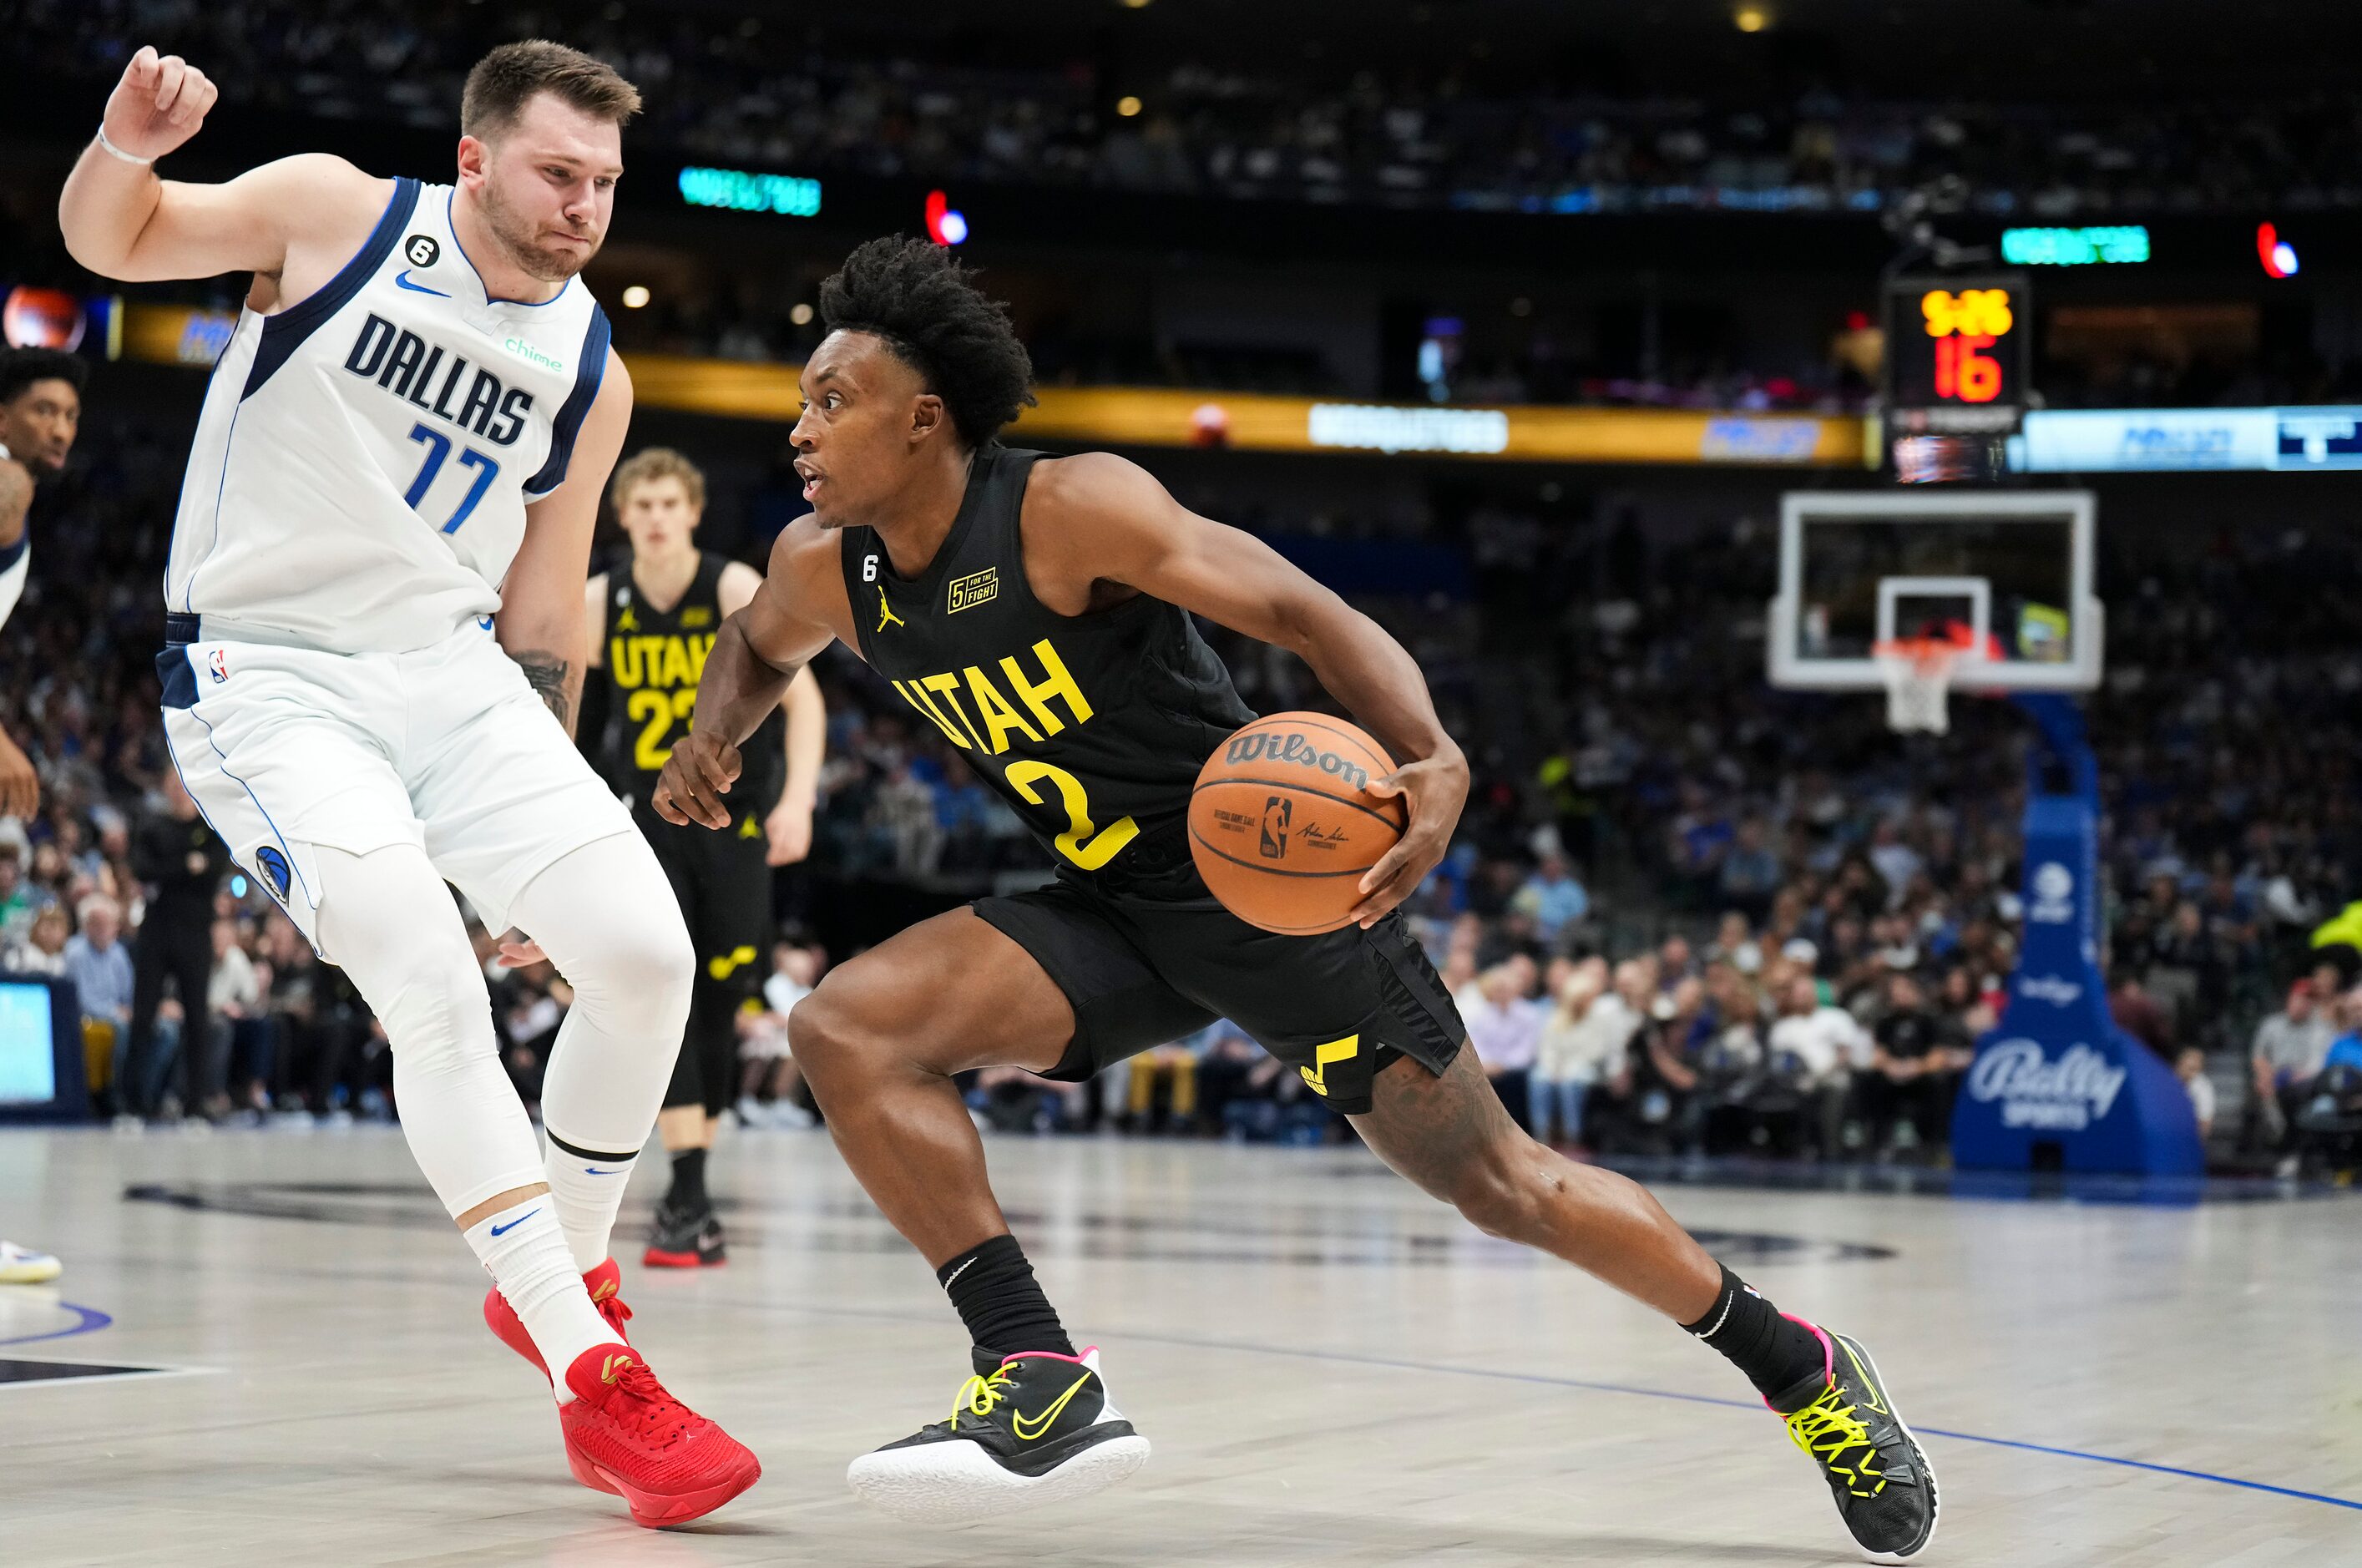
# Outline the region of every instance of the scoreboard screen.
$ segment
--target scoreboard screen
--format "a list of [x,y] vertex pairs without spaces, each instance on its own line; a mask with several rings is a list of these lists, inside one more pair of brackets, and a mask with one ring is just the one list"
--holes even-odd
[[1892,281],[1886,299],[1885,344],[1886,418],[1897,475],[1904,480],[1974,480],[1993,477],[2002,468],[2003,440],[2019,428],[2028,392],[2033,322],[2031,297],[2022,274],[1911,276]]

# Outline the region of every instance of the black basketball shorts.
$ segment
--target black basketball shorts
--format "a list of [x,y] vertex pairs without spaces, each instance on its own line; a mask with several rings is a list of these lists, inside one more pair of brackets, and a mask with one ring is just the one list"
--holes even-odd
[[731,1102],[738,1077],[734,1015],[745,1000],[757,993],[767,969],[767,952],[774,924],[772,868],[768,866],[761,811],[741,812],[729,829],[668,823],[644,809],[634,813],[674,889],[699,962],[690,1022],[664,1103],[667,1109],[699,1104],[716,1115]]
[[1145,899],[1114,895],[1064,877],[1039,889],[977,900],[975,912],[1026,949],[1066,996],[1076,1019],[1076,1033],[1050,1078],[1081,1083],[1113,1064],[1226,1019],[1302,1077],[1332,1110],[1350,1115],[1369,1110],[1374,1076],[1401,1055],[1439,1075],[1453,1061],[1466,1035],[1456,1008],[1397,911],[1366,932],[1355,925],[1312,937],[1265,933],[1231,915],[1189,874],[1197,897]]

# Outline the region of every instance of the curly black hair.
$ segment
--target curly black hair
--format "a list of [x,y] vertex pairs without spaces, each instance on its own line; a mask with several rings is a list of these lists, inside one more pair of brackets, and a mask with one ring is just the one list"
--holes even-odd
[[1034,404],[1030,358],[1013,328],[1005,305],[985,294],[947,249],[920,237],[887,237],[863,243],[820,288],[820,310],[826,328],[872,334],[922,377],[928,390],[944,400],[964,447],[973,449],[990,440],[1025,407]]
[[77,354],[43,348],[0,348],[0,403],[13,403],[36,381],[51,379],[67,381],[79,393],[85,390],[89,374],[89,362]]

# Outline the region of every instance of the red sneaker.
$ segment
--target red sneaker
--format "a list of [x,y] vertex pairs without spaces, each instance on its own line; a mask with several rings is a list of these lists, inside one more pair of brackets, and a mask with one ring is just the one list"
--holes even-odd
[[[488,1293],[483,1304],[483,1316],[488,1326],[502,1342],[548,1376],[544,1359],[519,1318],[495,1285]],[[629,1342],[624,1326],[634,1314],[620,1297],[620,1268],[613,1257],[582,1276],[594,1305],[613,1329],[619,1341]]]
[[634,1350],[620,1342],[592,1348],[579,1355],[568,1369],[568,1383],[577,1397],[558,1408],[569,1465],[582,1485],[624,1497],[635,1522],[650,1529],[684,1523],[720,1507],[759,1479],[760,1464],[746,1448],[669,1395]]

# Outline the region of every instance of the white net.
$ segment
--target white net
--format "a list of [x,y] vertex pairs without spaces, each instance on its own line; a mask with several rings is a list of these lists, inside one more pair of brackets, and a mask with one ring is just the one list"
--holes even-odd
[[1874,656],[1888,693],[1888,720],[1890,728],[1899,733],[1920,732],[1942,734],[1948,731],[1948,694],[1959,649],[1951,645],[1922,641],[1882,645]]

